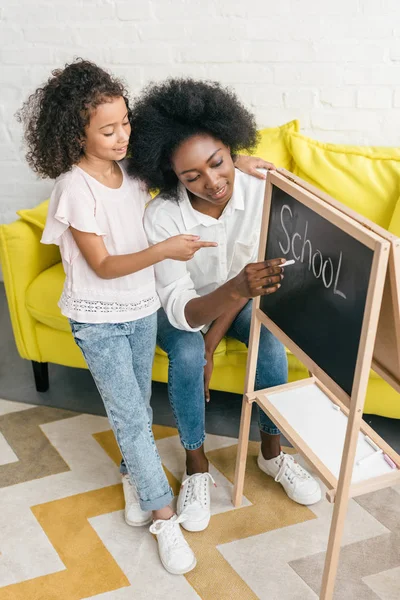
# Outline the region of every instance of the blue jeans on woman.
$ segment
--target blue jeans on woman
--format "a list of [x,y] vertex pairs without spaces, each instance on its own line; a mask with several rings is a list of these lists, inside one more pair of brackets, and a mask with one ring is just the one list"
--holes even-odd
[[161,463],[152,432],[152,410],[150,405],[151,389],[151,375],[156,339],[157,313],[144,318],[124,323],[104,323],[100,324],[80,323],[70,320],[71,329],[76,342],[83,354],[103,401],[112,428],[122,455],[121,473],[128,472],[130,480],[137,490],[142,510],[148,511],[161,509],[171,502],[173,495]]
[[[203,445],[205,437],[205,407],[204,384],[205,347],[202,333],[179,330],[171,325],[163,309],[158,310],[157,344],[168,354],[169,362],[168,387],[169,399],[175,418],[183,447],[188,450],[195,450]],[[285,348],[275,336],[262,325],[261,330],[255,382],[255,389],[262,389],[282,384],[287,382],[288,369]],[[251,320],[252,301],[249,301],[233,321],[226,335],[242,342],[248,346]],[[259,408],[259,429],[265,433],[274,435],[280,433],[271,419]]]

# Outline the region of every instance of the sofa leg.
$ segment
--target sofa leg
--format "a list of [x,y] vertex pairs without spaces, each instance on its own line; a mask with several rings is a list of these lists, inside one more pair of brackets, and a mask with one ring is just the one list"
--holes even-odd
[[45,392],[48,390],[49,386],[48,367],[48,363],[37,362],[31,360],[33,369],[35,381],[36,389],[39,392]]

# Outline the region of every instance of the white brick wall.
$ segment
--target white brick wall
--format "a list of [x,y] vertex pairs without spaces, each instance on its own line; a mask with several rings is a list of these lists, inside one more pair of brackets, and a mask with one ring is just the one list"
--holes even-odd
[[14,220],[17,208],[33,206],[48,196],[52,182],[39,182],[24,163],[20,126],[15,121],[14,114],[26,97],[49,76],[51,70],[78,56],[89,58],[125,78],[133,94],[137,94],[146,83],[173,75],[190,75],[194,77],[217,79],[233,87],[255,113],[260,127],[277,125],[300,117],[303,133],[322,140],[343,143],[386,145],[400,145],[400,39],[400,0],[231,0],[68,0],[2,0],[0,15],[0,223]]

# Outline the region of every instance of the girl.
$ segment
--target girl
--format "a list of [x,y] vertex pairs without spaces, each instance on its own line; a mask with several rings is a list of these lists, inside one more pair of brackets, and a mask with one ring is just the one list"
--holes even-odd
[[[211,375],[213,353],[224,334],[248,344],[251,316],[250,297],[277,292],[283,277],[282,259],[252,264],[257,256],[265,183],[234,169],[233,157],[239,150],[254,145],[257,133],[254,117],[240,103],[234,94],[217,84],[187,79],[170,79],[166,83],[150,86],[135,105],[132,118],[133,129],[131,173],[145,181],[150,188],[160,188],[161,194],[149,204],[145,217],[145,227],[150,243],[157,244],[170,236],[185,232],[206,237],[218,243],[204,256],[197,255],[187,264],[169,261],[156,264],[156,284],[162,305],[158,318],[158,343],[169,355],[169,395],[186,455],[186,474],[178,499],[178,513],[187,515],[183,527],[194,532],[206,528],[210,519],[210,477],[204,451],[205,427],[204,394],[208,400],[208,383]],[[259,411],[261,445],[258,463],[260,469],[281,483],[289,497],[301,504],[313,504],[321,498],[320,486],[292,457],[281,452],[279,431],[266,414]],[[256,378],[256,390],[285,383],[287,379],[287,361],[284,346],[263,326],[261,333]]]
[[[125,518],[130,526],[144,525],[153,520],[150,530],[157,536],[160,559],[170,573],[183,574],[194,568],[196,560],[180,529],[185,516],[177,517],[171,507],[172,492],[163,470],[152,433],[151,388],[151,371],[156,339],[156,313],[160,305],[155,286],[153,265],[163,260],[187,261],[200,249],[215,246],[215,242],[202,242],[197,235],[178,234],[148,248],[142,222],[144,208],[150,197],[138,181],[127,176],[125,159],[131,130],[129,105],[126,91],[122,83],[89,61],[79,60],[55,72],[50,79],[29,98],[19,113],[19,119],[23,122],[28,146],[27,160],[32,169],[41,176],[56,179],[51,197],[47,221],[42,239],[42,243],[59,245],[66,278],[59,305],[63,314],[68,317],[75,340],[83,354],[100,393],[123,458],[121,465],[123,488],[126,501]],[[244,163],[249,171],[259,162]]]
[[173,495],[164,472],[152,434],[151,387],[151,373],[156,337],[156,317],[159,301],[155,288],[153,265],[165,259],[188,260],[201,248],[216,245],[200,241],[197,235],[177,235],[149,248],[142,224],[144,209],[149,197],[138,181],[128,177],[123,159],[126,155],[131,130],[129,105],[126,91],[120,82],[92,63],[80,60],[58,71],[27,100],[19,115],[25,126],[25,135],[29,149],[26,159],[35,172],[44,177],[56,178],[42,242],[59,245],[66,278],[59,305],[63,314],[69,318],[73,335],[84,356],[100,393],[123,458],[121,469],[125,495],[129,500],[126,518],[130,525],[142,525],[154,521],[151,531],[157,535],[160,558],[165,568],[172,573],[186,573],[195,567],[196,560],[180,529],[182,518],[175,515],[170,505]]

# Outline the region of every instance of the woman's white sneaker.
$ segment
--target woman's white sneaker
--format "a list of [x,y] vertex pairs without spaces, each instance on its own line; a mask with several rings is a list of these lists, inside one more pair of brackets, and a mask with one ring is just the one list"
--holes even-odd
[[184,523],[185,515],[179,516],[175,515],[168,520],[156,520],[149,528],[150,532],[157,536],[158,548],[160,559],[164,567],[169,573],[179,575],[184,574],[192,570],[196,565],[196,559],[194,554],[184,537],[180,528],[180,523]]
[[265,473],[269,475],[282,485],[289,498],[298,503],[304,505],[311,505],[317,502],[321,499],[321,489],[316,479],[312,477],[309,473],[294,460],[292,456],[281,452],[278,457],[268,460],[264,459],[260,450],[257,462],[260,469]]
[[131,484],[128,473],[122,476],[122,481],[125,500],[125,520],[128,525],[133,526],[141,526],[148,525],[152,520],[152,511],[144,511],[141,509],[139,499],[135,487]]
[[204,473],[197,473],[193,475],[185,477],[182,483],[179,494],[177,504],[177,511],[178,515],[184,514],[186,518],[182,525],[186,530],[194,532],[201,531],[207,528],[209,523],[211,514],[210,509],[210,481],[215,485],[215,481],[209,472]]

